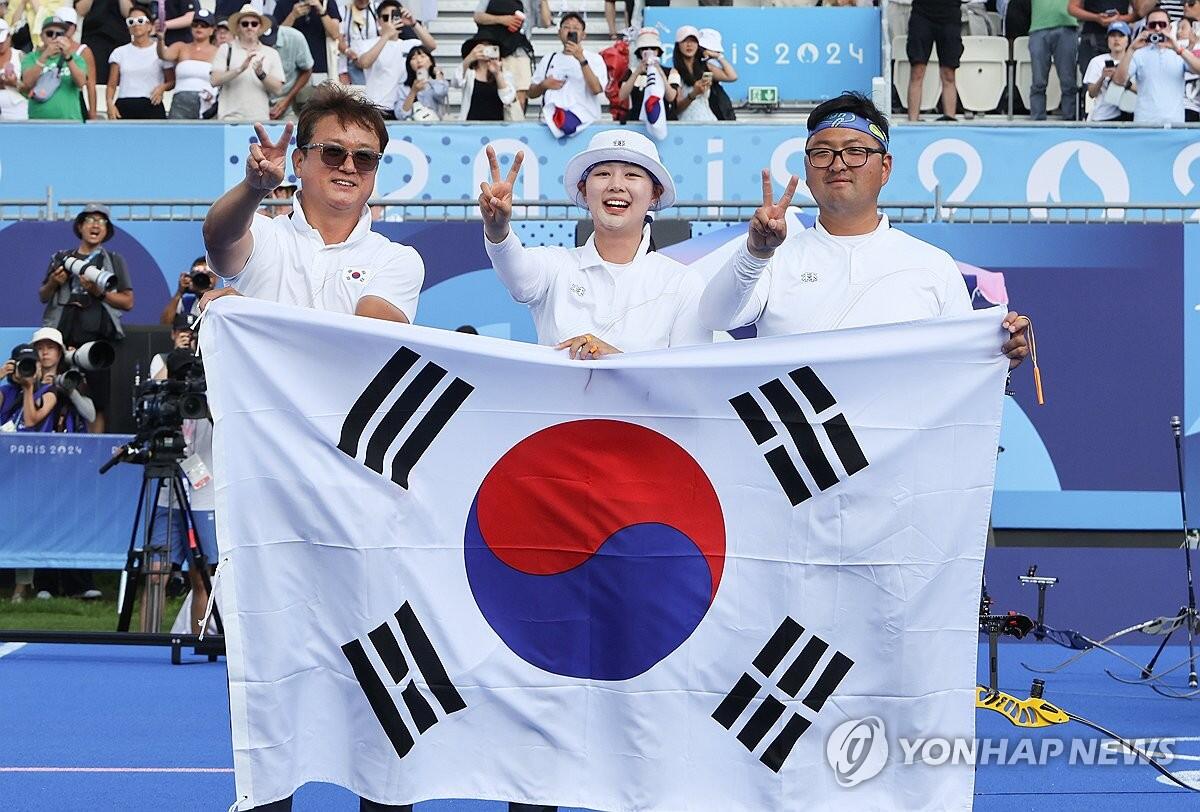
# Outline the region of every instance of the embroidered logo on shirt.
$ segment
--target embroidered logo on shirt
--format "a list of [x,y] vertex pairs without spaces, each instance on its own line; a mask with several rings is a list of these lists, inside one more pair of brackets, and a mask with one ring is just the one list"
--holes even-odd
[[368,280],[368,270],[361,268],[348,268],[344,270],[344,277],[346,281],[357,282],[364,285]]
[[586,290],[583,286],[576,284],[572,284],[568,287],[571,293],[578,297],[582,297],[586,294]]
[[800,274],[799,281],[803,283],[814,283],[820,280],[816,272],[805,272]]

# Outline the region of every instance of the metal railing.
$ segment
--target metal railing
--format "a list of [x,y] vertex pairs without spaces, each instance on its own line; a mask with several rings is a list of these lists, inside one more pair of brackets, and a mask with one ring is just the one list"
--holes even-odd
[[[1200,222],[1200,203],[1132,203],[1097,201],[1075,202],[960,202],[944,200],[938,187],[929,201],[880,201],[880,207],[894,223],[1124,223],[1144,224]],[[377,221],[455,222],[479,220],[476,199],[400,201],[378,197],[368,202]],[[177,200],[102,200],[116,222],[161,221],[201,221],[214,201],[207,199]],[[736,222],[748,220],[758,205],[758,201],[712,200],[679,202],[657,214],[661,219],[681,219],[696,222]],[[91,200],[56,199],[51,188],[42,200],[0,200],[0,222],[69,220]],[[514,205],[513,219],[565,221],[590,219],[588,213],[567,200],[547,200]],[[291,200],[264,200],[263,208],[291,207]],[[816,206],[808,201],[798,201],[801,212],[816,214]]]

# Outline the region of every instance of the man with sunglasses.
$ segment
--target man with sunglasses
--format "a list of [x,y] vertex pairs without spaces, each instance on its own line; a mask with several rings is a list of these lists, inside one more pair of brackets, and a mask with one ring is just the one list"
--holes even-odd
[[[755,323],[759,337],[868,326],[968,314],[973,309],[958,266],[946,252],[891,227],[887,216],[878,211],[878,197],[891,174],[893,159],[888,150],[888,123],[868,98],[857,93],[847,93],[818,106],[808,120],[809,137],[805,151],[806,184],[819,210],[816,226],[789,237],[784,215],[799,182],[793,175],[781,200],[774,201],[768,170],[762,171],[763,203],[750,222],[747,240],[708,284],[700,300],[700,318],[706,329],[727,330]],[[1025,317],[1009,312],[1003,323],[1010,336],[1001,348],[1014,367],[1027,354]]]
[[250,146],[245,178],[219,199],[208,212],[203,229],[210,269],[229,281],[230,286],[204,294],[202,307],[216,297],[235,293],[300,306],[408,323],[413,320],[424,275],[422,258],[413,248],[395,243],[371,230],[371,218],[366,203],[374,189],[377,169],[389,137],[380,111],[360,96],[331,84],[319,86],[301,113],[296,131],[296,148],[291,157],[293,171],[301,186],[290,215],[273,219],[258,213],[261,202],[286,179],[285,160],[293,128],[289,122],[278,140],[271,140],[261,124],[255,125],[259,141]]
[[46,119],[83,121],[83,110],[80,100],[80,91],[87,83],[86,63],[82,55],[77,52],[68,56],[68,41],[66,37],[70,24],[56,17],[49,17],[44,22],[41,33],[41,45],[37,50],[24,56],[22,63],[21,92],[29,97],[28,119]]
[[1115,22],[1123,22],[1131,26],[1141,17],[1132,7],[1129,0],[1068,0],[1067,13],[1082,23],[1077,50],[1077,62],[1080,75],[1085,74],[1090,63],[1095,57],[1108,52],[1108,41],[1109,27]]
[[1146,15],[1144,28],[1133,41],[1118,65],[1112,81],[1118,85],[1124,85],[1131,79],[1136,82],[1138,92],[1134,115],[1134,122],[1158,124],[1185,122],[1185,82],[1189,75],[1200,74],[1200,58],[1179,44],[1174,38],[1169,13],[1161,7],[1155,7]]

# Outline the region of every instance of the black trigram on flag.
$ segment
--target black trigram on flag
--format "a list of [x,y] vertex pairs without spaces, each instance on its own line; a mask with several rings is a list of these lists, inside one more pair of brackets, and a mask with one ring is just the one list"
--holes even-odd
[[[789,709],[775,694],[776,690],[792,700],[807,686],[801,705],[815,717],[855,663],[837,649],[826,659],[830,644],[811,634],[797,656],[770,687],[764,699],[736,733],[737,739],[753,754]],[[753,668],[758,674],[744,673],[711,716],[727,730],[732,730],[764,685],[769,684],[773,673],[780,667],[804,634],[804,628],[787,616],[753,661]],[[759,756],[759,760],[775,772],[779,771],[796,743],[812,723],[812,719],[793,711]]]
[[[399,692],[410,721],[408,722],[367,653],[363,639],[356,639],[341,647],[369,704],[399,756],[403,758],[414,746],[414,736],[410,727],[415,728],[417,735],[424,733],[438,721],[438,715],[416,683],[407,658],[389,624],[385,622],[367,634],[365,643],[374,649],[392,684],[405,687]],[[433,697],[446,715],[465,709],[466,704],[450,680],[444,666],[409,603],[405,602],[395,615],[402,636],[411,658]]]
[[[406,489],[412,469],[455,413],[475,388],[456,376],[426,408],[434,391],[447,375],[447,371],[435,363],[427,361],[406,385],[367,440],[364,463],[368,467]],[[350,457],[357,458],[362,435],[368,423],[405,376],[420,361],[420,355],[406,347],[401,347],[367,386],[349,412],[342,426],[338,447]],[[412,419],[421,411],[426,412],[416,423],[393,457],[389,474],[384,474],[384,462],[388,451]]]
[[[819,490],[824,491],[839,481],[839,475],[826,455],[813,425],[818,421],[847,476],[852,475],[869,465],[844,415],[840,412],[822,420],[821,415],[833,409],[838,403],[810,367],[802,367],[791,372],[788,377],[808,402],[813,412],[814,422],[810,422],[783,379],[776,379],[762,385],[759,390],[790,435],[804,467]],[[786,444],[780,439],[763,455],[794,507],[812,497],[812,491],[800,472]],[[778,437],[776,429],[753,394],[746,392],[731,398],[730,403],[749,431],[755,442],[761,446]]]

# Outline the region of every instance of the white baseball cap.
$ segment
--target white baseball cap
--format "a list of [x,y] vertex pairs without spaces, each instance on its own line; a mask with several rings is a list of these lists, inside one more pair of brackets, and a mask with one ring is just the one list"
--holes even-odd
[[700,47],[708,51],[723,53],[722,38],[720,32],[715,29],[705,28],[698,31],[698,39]]
[[62,334],[58,329],[50,327],[43,327],[34,332],[29,343],[32,345],[42,340],[48,340],[57,344],[64,352],[66,350]]
[[78,26],[79,18],[77,12],[71,6],[64,6],[54,10],[54,18],[70,25]]
[[679,27],[675,33],[675,43],[681,43],[690,36],[699,40],[699,30],[693,26],[687,25]]
[[584,196],[579,189],[579,183],[594,165],[611,161],[629,163],[645,169],[659,184],[663,190],[657,202],[651,206],[651,211],[669,207],[676,201],[676,191],[672,176],[660,160],[657,148],[653,141],[639,132],[623,128],[602,131],[592,137],[587,148],[569,160],[563,176],[565,190],[569,199],[582,208],[588,208]]
[[9,25],[4,19],[0,18],[0,42],[3,42],[7,40],[11,31]]

